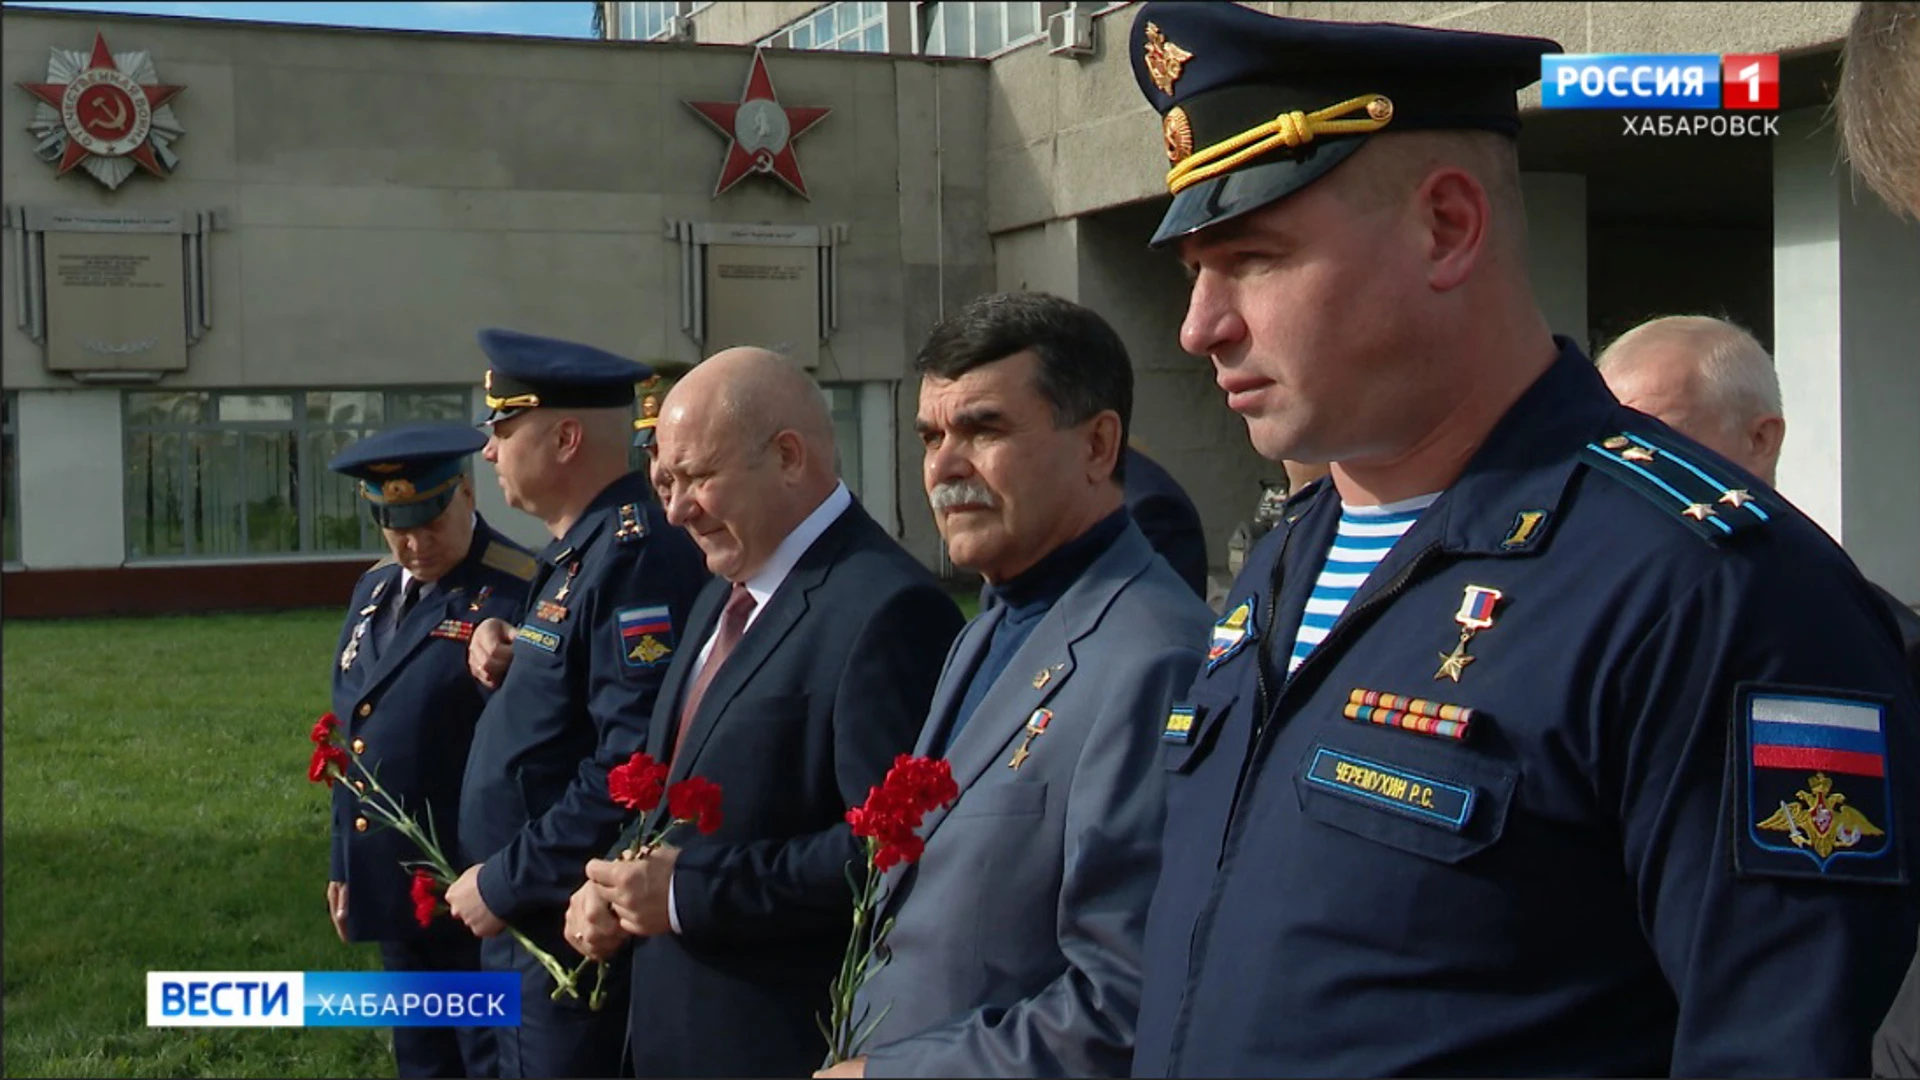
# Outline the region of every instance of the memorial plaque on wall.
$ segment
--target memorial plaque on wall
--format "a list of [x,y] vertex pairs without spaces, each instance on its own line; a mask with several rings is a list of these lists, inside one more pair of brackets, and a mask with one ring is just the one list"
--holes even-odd
[[185,275],[180,234],[113,232],[47,232],[44,237],[48,370],[53,371],[175,371],[187,367],[185,320]]
[[753,345],[778,351],[810,369],[818,366],[820,338],[819,250],[812,246],[759,246],[712,244],[706,250],[706,290],[707,342],[713,351],[732,346]]

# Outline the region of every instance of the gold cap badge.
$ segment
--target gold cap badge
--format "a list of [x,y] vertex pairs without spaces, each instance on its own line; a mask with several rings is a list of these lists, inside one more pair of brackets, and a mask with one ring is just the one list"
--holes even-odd
[[1148,22],[1145,29],[1146,43],[1144,47],[1145,62],[1152,82],[1164,93],[1171,94],[1174,86],[1182,75],[1183,65],[1193,58],[1193,54],[1166,39],[1156,24]]
[[1189,118],[1181,107],[1175,106],[1163,117],[1163,134],[1167,156],[1171,164],[1178,164],[1193,152],[1193,137]]

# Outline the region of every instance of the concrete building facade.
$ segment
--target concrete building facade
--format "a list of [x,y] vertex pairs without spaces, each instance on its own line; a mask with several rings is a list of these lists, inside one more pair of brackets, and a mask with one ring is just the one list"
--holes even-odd
[[[4,59],[8,84],[46,79],[50,49],[86,50],[98,31],[117,49],[145,49],[162,80],[189,86],[171,104],[183,134],[170,176],[133,175],[114,191],[35,159],[34,97],[11,90],[4,112],[8,303],[33,306],[21,267],[45,277],[50,213],[200,215],[206,323],[178,369],[133,385],[125,372],[66,371],[24,317],[4,330],[8,613],[227,606],[312,599],[365,565],[369,535],[324,470],[324,450],[388,417],[472,412],[481,366],[472,331],[500,324],[589,341],[643,359],[687,363],[739,339],[787,347],[811,363],[833,399],[850,483],[916,554],[938,566],[940,550],[920,489],[911,358],[928,326],[958,303],[987,289],[1041,288],[1095,307],[1123,334],[1139,372],[1135,435],[1195,496],[1221,573],[1231,532],[1279,468],[1253,455],[1204,364],[1176,347],[1187,287],[1174,261],[1143,246],[1165,202],[1160,126],[1135,89],[1125,48],[1137,4],[683,2],[602,4],[605,42],[329,30],[179,19],[100,18],[6,9]],[[1553,326],[1593,351],[1644,318],[1681,311],[1728,316],[1753,330],[1777,355],[1789,421],[1780,487],[1845,545],[1870,578],[1920,603],[1920,501],[1920,231],[1852,188],[1827,115],[1850,4],[1450,3],[1253,3],[1274,13],[1549,35],[1571,52],[1779,53],[1782,97],[1775,134],[1632,135],[1616,113],[1541,111],[1529,91],[1521,149],[1535,285]],[[757,47],[781,106],[833,110],[791,142],[807,197],[759,173],[715,194],[730,142],[684,102],[741,102]],[[483,510],[531,540],[539,530],[503,507],[483,464]]]

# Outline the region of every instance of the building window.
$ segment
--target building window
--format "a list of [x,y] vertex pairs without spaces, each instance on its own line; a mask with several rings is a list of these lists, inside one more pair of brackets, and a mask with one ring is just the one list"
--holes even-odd
[[18,564],[20,560],[18,493],[19,477],[15,415],[17,407],[17,394],[9,392],[0,395],[0,454],[4,459],[0,466],[0,485],[4,485],[3,508],[0,512],[4,519],[0,524],[0,531],[4,531],[4,554],[0,561],[8,565]]
[[1045,27],[1041,17],[1042,4],[1038,2],[926,2],[918,4],[918,20],[921,54],[931,56],[988,57],[1044,35]]
[[823,384],[822,389],[828,401],[833,428],[840,476],[854,496],[860,496],[864,489],[861,419],[861,384]]
[[811,50],[886,53],[886,4],[877,0],[838,0],[823,6],[758,42],[760,46]]
[[125,401],[127,543],[129,558],[206,557],[240,558],[305,553],[358,553],[382,550],[381,537],[360,504],[353,480],[330,471],[325,464],[352,441],[390,426],[416,421],[469,419],[469,391],[462,389],[362,391],[312,390],[280,393],[128,392]]
[[711,6],[711,0],[703,2],[689,2],[678,0],[678,2],[621,2],[614,4],[615,20],[611,36],[617,39],[647,41],[664,37],[669,29],[669,20],[675,16],[691,16]]

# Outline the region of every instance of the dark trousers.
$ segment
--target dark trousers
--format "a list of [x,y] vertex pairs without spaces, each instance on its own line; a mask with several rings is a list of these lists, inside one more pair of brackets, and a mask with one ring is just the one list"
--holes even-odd
[[[587,999],[594,984],[594,969],[589,965],[583,974],[578,999],[566,996],[553,1001],[554,982],[543,966],[508,933],[481,941],[481,960],[484,971],[518,971],[521,976],[521,1026],[496,1028],[500,1078],[613,1078],[620,1073],[626,1037],[631,974],[625,952],[611,964],[604,983],[605,1001],[599,1012],[589,1009]],[[550,950],[569,969],[581,959],[570,949]]]
[[[423,1027],[401,1026],[392,1029],[397,1077],[497,1077],[495,1027]],[[459,926],[457,933],[445,933],[399,942],[380,942],[380,952],[384,967],[388,972],[425,971],[479,971],[481,943]]]

